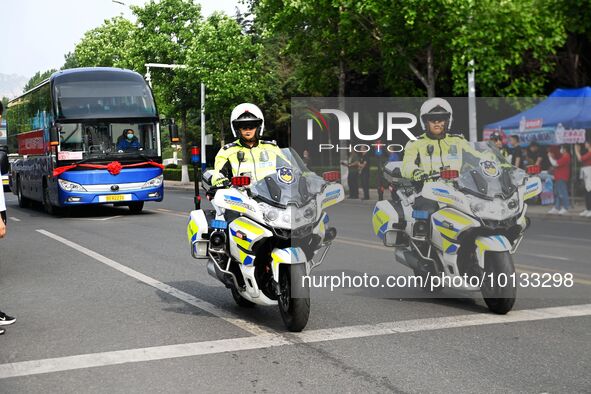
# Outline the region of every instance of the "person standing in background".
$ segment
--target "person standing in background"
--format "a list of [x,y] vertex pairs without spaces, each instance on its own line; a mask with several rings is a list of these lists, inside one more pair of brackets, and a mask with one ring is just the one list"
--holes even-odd
[[[3,187],[0,187],[0,238],[3,238],[6,234],[6,209],[4,193]],[[15,318],[7,315],[0,310],[0,326],[8,325],[13,324],[16,320]],[[0,172],[4,173],[6,169],[8,163],[7,156],[2,158],[3,163],[0,163],[1,168]],[[3,112],[3,107],[0,102],[0,120]],[[0,327],[0,335],[4,334],[5,330]]]
[[578,161],[582,163],[581,174],[583,181],[584,190],[585,194],[585,210],[578,215],[586,217],[591,217],[591,143],[588,139],[584,145],[585,151],[582,152],[580,144],[575,145],[575,154]]
[[364,152],[360,154],[359,165],[359,171],[360,181],[363,192],[363,200],[369,200],[370,163],[368,152]]
[[347,163],[343,163],[348,167],[348,175],[347,179],[349,190],[349,198],[354,199],[359,199],[359,170],[360,164],[358,154],[355,152],[351,152]]
[[520,145],[520,141],[519,136],[515,135],[511,135],[509,138],[510,151],[511,157],[511,163],[514,167],[521,168],[523,163],[523,156],[522,151]]
[[559,214],[563,215],[568,213],[568,209],[570,208],[570,204],[568,190],[568,182],[570,178],[570,168],[571,158],[566,145],[562,145],[560,149],[560,157],[555,157],[553,153],[549,152],[548,154],[548,158],[551,164],[554,168],[554,184],[555,206],[547,213],[554,214]]

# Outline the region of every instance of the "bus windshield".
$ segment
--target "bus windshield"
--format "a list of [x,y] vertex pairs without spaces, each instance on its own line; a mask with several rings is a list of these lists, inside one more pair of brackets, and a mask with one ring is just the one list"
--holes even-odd
[[[75,78],[71,75],[56,77],[54,84],[54,94],[57,106],[57,116],[59,120],[70,119],[133,118],[151,118],[156,117],[156,109],[152,95],[146,83],[141,77],[130,74],[119,75],[107,72],[95,72],[90,75],[82,73]],[[83,76],[87,77],[83,80],[79,80]]]
[[58,160],[79,160],[89,158],[105,158],[115,155],[124,157],[145,156],[153,157],[158,155],[157,146],[156,123],[108,123],[86,122],[84,123],[67,123],[61,124],[62,129],[60,133],[60,151],[58,155]]

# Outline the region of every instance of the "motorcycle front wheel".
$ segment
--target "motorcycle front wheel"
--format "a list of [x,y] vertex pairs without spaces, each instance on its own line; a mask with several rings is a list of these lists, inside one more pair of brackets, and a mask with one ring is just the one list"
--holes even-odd
[[233,298],[238,306],[242,307],[251,308],[255,306],[256,304],[244,298],[240,295],[238,290],[235,290],[237,289],[233,287],[232,286],[231,291]]
[[481,287],[481,292],[485,302],[491,312],[498,314],[507,314],[512,308],[516,299],[516,289],[512,279],[515,273],[515,270],[511,254],[507,251],[503,252],[486,252],[485,259],[485,274],[483,283]]
[[281,266],[279,278],[280,293],[278,301],[279,308],[282,319],[288,330],[292,332],[299,332],[303,330],[307,324],[309,317],[310,307],[309,286],[304,286],[302,280],[306,273],[306,268],[304,264],[295,264],[293,265],[285,265]]

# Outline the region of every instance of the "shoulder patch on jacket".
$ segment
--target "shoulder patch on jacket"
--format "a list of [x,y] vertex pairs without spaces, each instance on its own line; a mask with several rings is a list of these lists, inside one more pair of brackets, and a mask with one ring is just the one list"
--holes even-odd
[[239,145],[235,142],[231,142],[233,143],[229,143],[225,145],[224,145],[222,149],[226,150],[232,147],[237,146]]
[[264,144],[268,144],[277,146],[277,145],[276,141],[260,140],[259,143]]

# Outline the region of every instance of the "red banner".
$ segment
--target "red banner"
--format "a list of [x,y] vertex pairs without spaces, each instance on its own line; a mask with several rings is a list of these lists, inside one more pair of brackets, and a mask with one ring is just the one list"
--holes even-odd
[[139,167],[147,165],[150,165],[164,169],[164,165],[155,162],[150,160],[150,161],[132,164],[128,164],[124,165],[116,161],[112,162],[107,165],[93,164],[88,164],[84,163],[58,167],[53,170],[53,176],[56,177],[65,172],[77,167],[80,167],[94,169],[104,169],[108,170],[110,174],[114,175],[118,175],[123,168]]
[[18,147],[18,153],[21,155],[40,154],[44,154],[46,151],[44,141],[44,132],[41,128],[40,130],[31,131],[17,135]]

